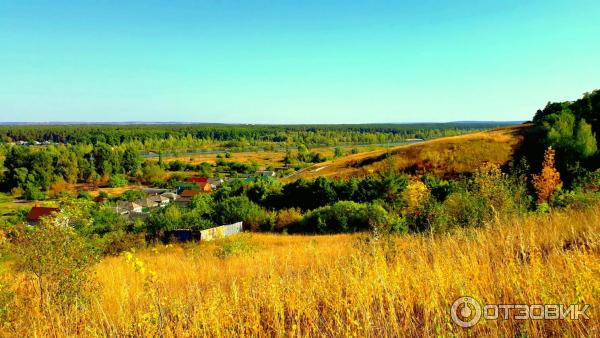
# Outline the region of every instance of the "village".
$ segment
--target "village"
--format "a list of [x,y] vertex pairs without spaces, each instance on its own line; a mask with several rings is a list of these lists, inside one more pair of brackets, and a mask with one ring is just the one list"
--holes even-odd
[[[141,188],[135,191],[142,196],[132,201],[119,198],[111,204],[111,208],[114,212],[130,221],[137,219],[144,220],[148,218],[152,211],[174,204],[181,208],[187,208],[194,197],[201,194],[210,194],[225,182],[235,178],[214,178],[194,176],[187,178],[173,189],[150,187]],[[176,242],[184,242],[192,240],[212,240],[232,235],[243,231],[243,225],[240,221],[232,224],[222,225],[200,231],[195,231],[188,229],[175,229],[168,232],[167,236]],[[61,213],[61,209],[56,207],[40,206],[36,204],[28,211],[26,218],[27,225],[36,226],[43,217],[55,216]],[[276,177],[276,172],[271,170],[258,170],[255,174],[246,176],[244,181],[254,181],[257,177],[270,178]],[[100,194],[92,200],[97,204],[102,205],[110,201],[106,195]]]

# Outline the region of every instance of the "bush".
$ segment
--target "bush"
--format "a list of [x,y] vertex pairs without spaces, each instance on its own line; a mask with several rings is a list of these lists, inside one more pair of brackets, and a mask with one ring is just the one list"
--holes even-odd
[[375,226],[380,226],[388,224],[388,213],[380,206],[358,203],[350,201],[341,201],[334,204],[316,209],[307,213],[298,226],[291,229],[294,232],[319,233],[345,233],[371,229]]
[[91,266],[94,261],[94,256],[89,245],[69,226],[55,225],[51,219],[44,219],[40,225],[34,228],[21,229],[18,233],[13,242],[12,252],[14,253],[16,270],[24,273],[35,281],[39,297],[39,304],[42,309],[53,305],[62,308],[77,304],[79,306],[91,298],[87,297],[91,291]]
[[139,190],[127,190],[129,191],[125,191],[120,197],[121,200],[128,201],[134,201],[142,198],[146,196],[145,195],[143,191]]
[[553,196],[550,204],[552,207],[571,208],[580,209],[589,207],[600,203],[600,196],[598,193],[591,191],[586,191],[580,188],[569,191],[564,191],[560,188]]
[[92,198],[91,194],[87,191],[79,191],[77,197],[77,198],[81,199],[92,200]]
[[23,196],[26,200],[45,200],[48,196],[38,188],[38,187],[31,183],[27,183]]
[[236,196],[227,198],[219,202],[215,206],[213,218],[214,222],[220,225],[229,224],[242,221],[250,225],[257,225],[259,219],[264,215],[264,211],[256,204],[251,201],[245,196]]
[[275,217],[275,231],[286,231],[290,228],[296,227],[302,219],[302,214],[299,209],[293,208],[289,208],[291,209],[286,209],[278,211]]
[[118,174],[120,175],[112,175],[109,180],[108,185],[108,186],[112,188],[117,187],[122,187],[127,185],[128,184],[128,180],[122,175]]
[[240,234],[228,238],[222,239],[217,242],[219,246],[214,250],[214,255],[221,259],[225,259],[231,256],[238,255],[251,252],[256,249],[256,245],[252,242],[250,234]]

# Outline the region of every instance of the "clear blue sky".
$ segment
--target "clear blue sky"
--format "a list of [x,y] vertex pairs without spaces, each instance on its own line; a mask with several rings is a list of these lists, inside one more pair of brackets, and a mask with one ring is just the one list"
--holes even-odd
[[0,5],[0,121],[172,121],[250,123],[345,123],[479,120],[526,120],[549,100],[576,99],[584,92],[600,87],[600,1],[509,0],[505,1],[441,1],[425,0],[403,1],[276,0],[116,1],[57,1],[1,0]]

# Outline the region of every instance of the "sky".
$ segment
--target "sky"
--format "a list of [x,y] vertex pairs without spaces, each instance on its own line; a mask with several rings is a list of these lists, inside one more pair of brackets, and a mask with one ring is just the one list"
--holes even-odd
[[433,122],[473,120],[527,120],[549,101],[577,99],[585,92],[600,88],[600,0],[438,1],[428,0],[400,1],[280,0],[110,1],[60,1],[0,0],[0,122],[121,122],[126,121],[256,123],[354,123]]

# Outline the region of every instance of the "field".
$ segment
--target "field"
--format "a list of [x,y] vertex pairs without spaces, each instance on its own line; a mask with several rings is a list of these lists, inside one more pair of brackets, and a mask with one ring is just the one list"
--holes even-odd
[[[255,163],[260,166],[266,167],[268,166],[279,167],[283,167],[283,162],[286,152],[282,150],[275,151],[253,151],[231,152],[231,158],[221,158],[227,161],[233,161],[243,163]],[[218,153],[211,153],[171,156],[164,156],[163,160],[167,162],[177,160],[193,164],[207,163],[214,164],[218,159],[218,155],[223,156],[225,151]],[[359,152],[363,152],[383,149],[386,147],[379,145],[370,145],[366,146],[363,145],[359,146],[344,146],[340,147],[344,153],[349,153],[351,149],[356,148]],[[318,153],[327,158],[333,158],[335,147],[316,147],[309,150]],[[150,160],[158,160],[158,157],[151,157]]]
[[403,335],[416,336],[596,336],[600,334],[597,307],[592,307],[586,314],[592,319],[573,321],[525,321],[511,320],[483,321],[467,330],[453,324],[450,315],[451,304],[461,296],[468,295],[483,303],[569,304],[597,302],[600,291],[600,208],[584,211],[569,211],[513,220],[476,229],[463,229],[451,234],[435,236],[424,234],[368,240],[368,234],[321,236],[293,236],[266,234],[245,234],[226,240],[182,246],[161,246],[135,253],[106,258],[96,266],[96,277],[99,284],[92,302],[73,313],[63,314],[51,311],[46,315],[41,314],[35,302],[35,287],[21,279],[15,281],[13,287],[21,296],[11,315],[19,317],[12,326],[3,328],[5,334],[21,336],[240,336],[251,337],[362,336],[381,337]]
[[36,202],[34,201],[28,201],[19,199],[15,199],[9,195],[4,193],[0,193],[0,219],[4,217],[12,215],[17,210],[21,208],[28,209],[32,207]]
[[303,178],[308,179],[320,176],[337,177],[362,176],[379,171],[391,165],[397,170],[412,172],[421,172],[425,171],[444,176],[451,176],[462,173],[471,172],[481,167],[482,164],[488,162],[502,165],[510,161],[514,152],[523,139],[524,135],[529,129],[529,125],[498,128],[494,130],[441,138],[414,144],[404,145],[382,150],[378,150],[345,156],[337,159],[317,164],[291,176],[288,180]]

